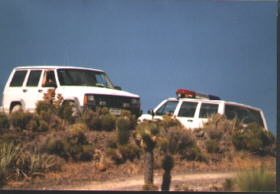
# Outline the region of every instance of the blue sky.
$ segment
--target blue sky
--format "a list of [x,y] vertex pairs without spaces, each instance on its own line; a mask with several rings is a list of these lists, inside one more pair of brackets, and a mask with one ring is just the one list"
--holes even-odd
[[119,85],[125,90],[141,95],[142,108],[144,112],[154,107],[163,99],[174,96],[177,88],[184,88],[220,96],[223,100],[233,101],[258,107],[264,110],[269,129],[276,134],[276,33],[277,1],[229,1],[207,0],[0,0],[0,90],[2,91],[7,78],[13,67],[25,65],[68,65],[98,68],[106,71],[115,85]]

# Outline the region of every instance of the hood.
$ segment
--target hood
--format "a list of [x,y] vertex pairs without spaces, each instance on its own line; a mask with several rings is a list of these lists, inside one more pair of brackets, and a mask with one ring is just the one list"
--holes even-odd
[[128,97],[139,98],[139,95],[122,90],[113,89],[98,87],[91,86],[93,87],[87,86],[63,86],[61,87],[60,87],[64,92],[75,93],[77,92],[85,94],[93,94],[106,95],[121,96]]

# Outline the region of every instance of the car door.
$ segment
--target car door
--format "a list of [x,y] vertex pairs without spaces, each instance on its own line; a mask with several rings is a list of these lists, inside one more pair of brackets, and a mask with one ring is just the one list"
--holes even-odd
[[33,111],[35,110],[37,101],[40,100],[41,96],[39,86],[39,82],[41,78],[42,70],[36,69],[38,70],[30,70],[29,72],[27,81],[24,88],[23,87],[25,105],[25,109],[28,111]]
[[42,79],[41,77],[38,90],[39,92],[39,97],[37,97],[41,100],[43,100],[44,94],[48,92],[49,89],[56,89],[57,85],[57,80],[55,75],[55,71],[52,69],[45,69],[42,73]]
[[208,121],[208,118],[212,115],[218,113],[219,104],[218,103],[202,102],[199,110],[199,127],[203,127],[203,124]]
[[199,126],[198,114],[199,102],[189,101],[182,101],[181,104],[179,104],[180,107],[177,113],[176,114],[176,118],[187,128],[189,128],[193,129],[194,128],[198,128]]

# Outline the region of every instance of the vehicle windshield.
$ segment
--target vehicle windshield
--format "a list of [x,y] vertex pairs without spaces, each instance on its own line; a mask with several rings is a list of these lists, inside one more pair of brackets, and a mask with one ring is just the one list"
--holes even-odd
[[155,114],[157,115],[172,114],[173,114],[175,110],[178,103],[178,101],[168,101],[162,105],[156,112]]
[[90,70],[74,69],[57,69],[58,77],[61,86],[93,86],[110,88],[114,88],[113,85],[107,75],[103,72],[94,71]]

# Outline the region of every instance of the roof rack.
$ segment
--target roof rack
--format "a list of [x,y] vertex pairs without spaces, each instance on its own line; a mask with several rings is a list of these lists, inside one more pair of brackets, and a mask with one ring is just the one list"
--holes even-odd
[[181,88],[176,91],[176,94],[178,98],[191,98],[202,99],[217,100],[221,100],[220,97],[208,94],[205,94],[197,92],[194,91]]

